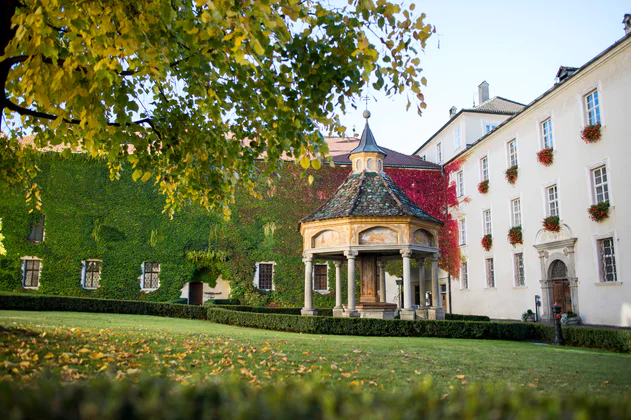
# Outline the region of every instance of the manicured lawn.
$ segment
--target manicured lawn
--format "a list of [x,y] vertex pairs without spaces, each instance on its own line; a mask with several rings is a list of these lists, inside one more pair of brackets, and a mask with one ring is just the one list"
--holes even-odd
[[401,390],[430,376],[434,385],[443,391],[475,384],[503,384],[511,388],[527,387],[544,392],[572,393],[585,392],[596,395],[616,395],[631,394],[631,356],[585,349],[558,347],[516,342],[425,338],[392,338],[308,335],[241,328],[200,321],[131,315],[48,312],[0,311],[0,380],[27,380],[39,375],[50,375],[68,381],[101,375],[133,378],[143,373],[166,376],[180,382],[193,383],[219,375],[237,375],[253,383],[272,383],[298,377],[318,377],[334,385],[349,386],[361,385],[369,389]]

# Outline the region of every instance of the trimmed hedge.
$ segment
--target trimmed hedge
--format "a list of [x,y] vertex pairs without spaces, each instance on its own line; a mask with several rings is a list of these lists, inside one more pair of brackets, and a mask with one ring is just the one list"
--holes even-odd
[[[579,347],[593,348],[623,353],[631,353],[631,330],[611,329],[580,327],[562,327],[565,345]],[[548,342],[552,342],[553,336],[553,327],[547,325],[537,324],[533,324],[538,330],[538,334],[541,341]]]
[[[216,305],[205,303],[204,307],[211,308],[222,308],[234,311],[259,313],[283,314],[288,315],[301,315],[301,308],[292,308],[270,307],[263,307],[240,305]],[[330,308],[326,308],[322,309],[317,309],[319,316],[324,316],[329,317],[333,316],[333,310]]]
[[445,315],[445,319],[447,320],[474,321],[485,322],[489,322],[491,321],[490,317],[486,316],[478,315],[470,315],[454,314],[446,313]]
[[318,334],[372,336],[429,337],[510,340],[517,341],[538,339],[539,335],[532,323],[506,323],[463,321],[413,321],[351,318],[339,318],[316,316],[305,317],[292,315],[233,311],[221,308],[208,308],[207,319],[212,322],[239,326],[282,331]]
[[598,398],[588,395],[545,395],[525,389],[483,388],[472,386],[442,395],[427,380],[418,386],[397,393],[381,392],[357,392],[348,387],[328,387],[313,380],[300,382],[276,383],[257,388],[237,379],[219,379],[194,386],[181,385],[158,378],[141,378],[138,384],[109,378],[102,378],[88,382],[79,382],[61,386],[57,382],[41,379],[27,385],[11,382],[0,382],[0,419],[98,419],[102,420],[145,419],[159,420],[210,419],[342,419],[354,418],[371,419],[407,419],[426,418],[439,419],[510,418],[542,418],[561,419],[598,418],[602,419],[627,418],[631,410],[631,399],[628,395],[620,398]]
[[0,309],[11,310],[54,311],[106,313],[149,315],[178,318],[196,319],[201,320],[206,319],[206,309],[200,306],[164,303],[86,298],[64,297],[37,295],[0,294]]

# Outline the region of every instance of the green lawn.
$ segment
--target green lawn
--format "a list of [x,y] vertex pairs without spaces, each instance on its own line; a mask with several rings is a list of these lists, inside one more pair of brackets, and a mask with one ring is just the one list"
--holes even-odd
[[0,311],[0,380],[27,380],[40,375],[50,375],[68,381],[101,375],[133,378],[143,373],[167,376],[180,382],[193,383],[218,375],[237,375],[253,383],[272,383],[298,377],[319,377],[331,384],[397,391],[429,377],[435,386],[443,391],[475,384],[504,384],[510,388],[526,387],[545,392],[585,392],[596,395],[616,395],[631,394],[631,356],[586,349],[558,347],[517,342],[424,338],[392,338],[308,335],[241,328],[199,321],[132,315],[50,312]]

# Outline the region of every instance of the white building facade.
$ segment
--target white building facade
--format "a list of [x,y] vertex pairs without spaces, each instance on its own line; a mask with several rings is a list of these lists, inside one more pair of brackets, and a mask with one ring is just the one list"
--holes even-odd
[[[459,222],[460,246],[462,261],[460,278],[451,281],[451,305],[454,313],[487,315],[497,319],[519,319],[527,309],[535,310],[535,296],[541,296],[543,319],[550,319],[550,306],[555,302],[563,306],[563,311],[578,314],[584,323],[631,326],[631,259],[624,258],[631,254],[631,192],[626,171],[631,148],[631,32],[579,69],[563,67],[557,75],[559,82],[527,106],[497,97],[488,100],[488,84],[480,85],[480,106],[456,112],[452,107],[449,122],[414,153],[432,162],[461,167],[450,174],[456,185],[459,205],[449,210]],[[609,203],[608,217],[599,222],[591,220],[587,210],[591,205]],[[584,127],[600,123],[600,140],[589,144],[580,137]],[[560,220],[559,232],[544,231],[542,220],[548,216],[558,216]],[[509,228],[521,226],[523,244],[511,245],[508,240]],[[545,148],[552,149],[553,163],[547,166],[538,161],[538,152]],[[513,185],[506,180],[506,170],[517,165],[517,178]],[[480,242],[488,233],[492,238],[492,246],[487,252]],[[488,193],[479,193],[477,185],[488,180]],[[441,273],[441,283],[447,284],[446,273]]]

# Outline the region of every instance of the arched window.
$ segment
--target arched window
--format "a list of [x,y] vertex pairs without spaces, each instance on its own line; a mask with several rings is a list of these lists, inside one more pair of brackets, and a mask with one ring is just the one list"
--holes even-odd
[[556,260],[551,264],[550,269],[550,278],[553,279],[566,279],[568,276],[567,268],[564,262],[560,260]]

